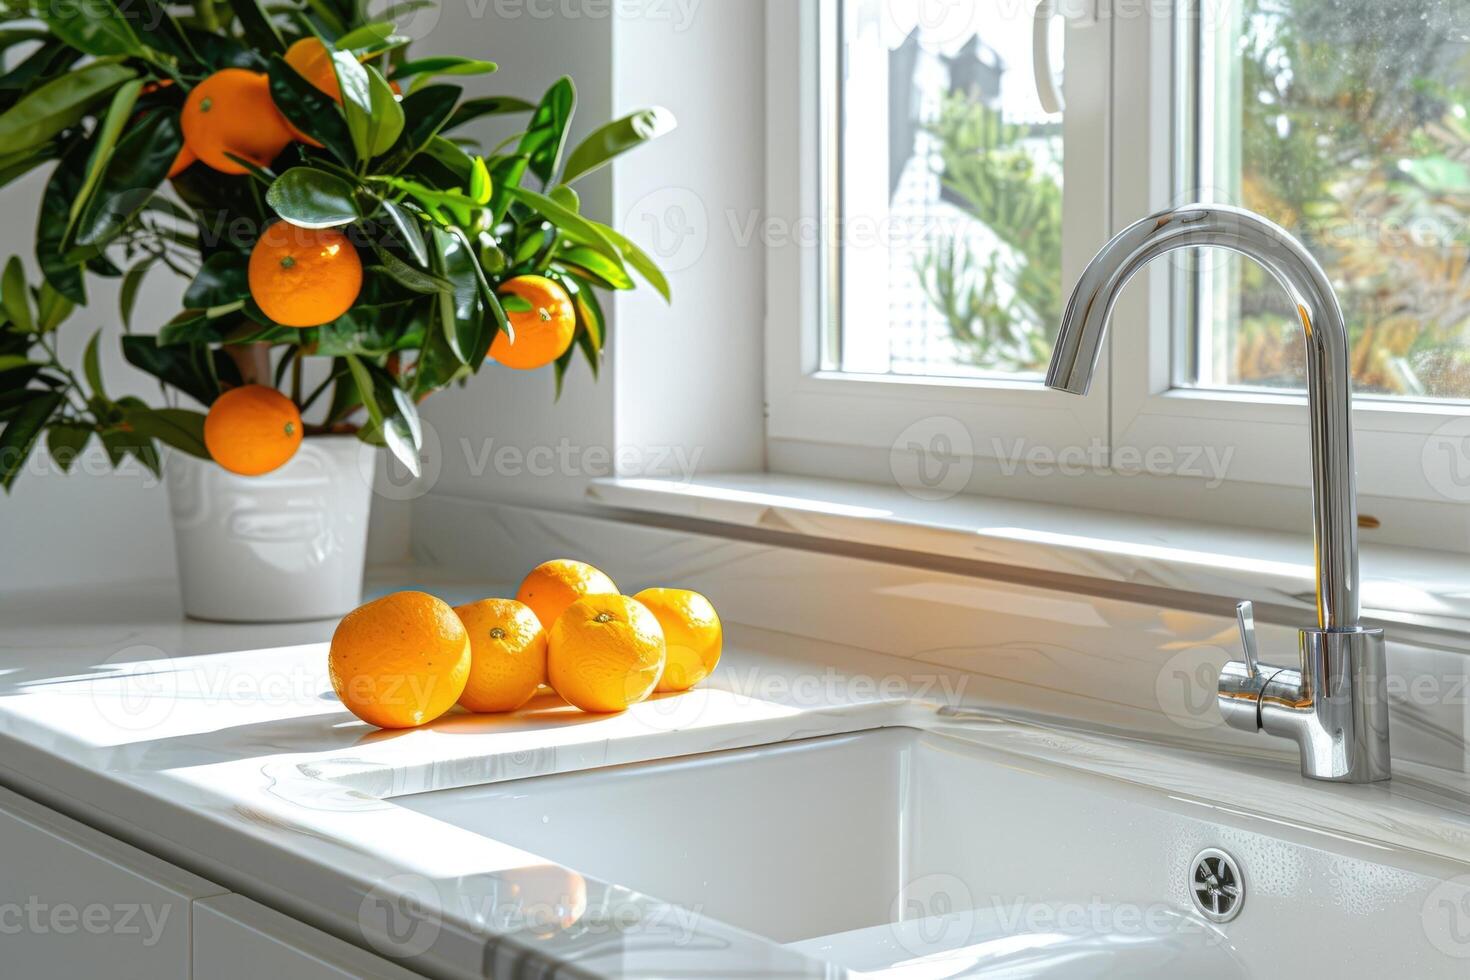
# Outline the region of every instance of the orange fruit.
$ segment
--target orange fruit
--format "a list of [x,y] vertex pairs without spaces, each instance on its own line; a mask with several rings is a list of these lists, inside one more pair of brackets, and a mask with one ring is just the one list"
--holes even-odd
[[[340,104],[342,100],[339,83],[331,59],[331,54],[317,37],[306,37],[293,42],[288,48],[283,59],[314,87]],[[287,127],[294,139],[320,149],[321,143],[298,129],[287,120]]]
[[225,68],[205,78],[190,92],[181,114],[181,126],[186,144],[199,160],[217,171],[242,175],[248,169],[228,156],[232,154],[261,167],[269,165],[291,141],[291,132],[270,97],[268,77],[263,73],[237,68]]
[[172,178],[177,176],[199,159],[185,143],[179,150],[167,173],[167,178]]
[[338,625],[331,640],[328,661],[330,680],[341,702],[357,717],[381,728],[406,728],[428,723],[451,709],[466,686],[471,664],[471,649],[468,633],[453,609],[442,600],[421,592],[407,591],[391,594],[368,603],[347,614]]
[[248,266],[248,282],[252,297],[267,316],[280,325],[294,327],[311,327],[331,322],[351,308],[361,289],[363,277],[362,263],[355,247],[343,233],[335,229],[310,229],[279,220],[267,228],[253,247]]
[[656,689],[659,693],[685,691],[706,678],[718,664],[722,648],[722,625],[714,608],[706,597],[694,591],[666,588],[650,588],[637,593],[633,598],[648,608],[658,620],[664,634],[667,653],[666,666]]
[[546,679],[546,636],[539,620],[529,607],[515,600],[490,598],[454,608],[469,633],[472,661],[468,682],[459,700],[462,706],[473,712],[511,712],[524,705]]
[[331,54],[319,38],[305,37],[291,43],[284,56],[284,61],[316,88],[340,104],[342,100],[340,87],[332,62]]
[[590,595],[573,602],[557,620],[548,637],[548,683],[562,698],[584,711],[602,713],[620,711],[647,698],[653,691],[664,668],[666,657],[665,641],[657,617],[638,601],[622,595]]
[[618,588],[608,576],[590,564],[568,559],[556,559],[541,564],[527,575],[517,591],[516,600],[531,608],[546,630],[550,630],[561,613],[576,600],[586,595],[607,594],[618,595]]
[[247,385],[224,392],[216,399],[208,411],[204,426],[204,440],[213,460],[229,472],[244,476],[257,476],[273,471],[291,459],[299,448],[303,435],[301,418],[297,407],[289,398],[272,388],[261,385]]
[[500,287],[499,295],[517,295],[531,304],[532,311],[507,311],[507,318],[514,333],[514,340],[505,332],[497,332],[489,351],[489,357],[512,369],[532,370],[552,363],[569,349],[573,340],[576,325],[575,312],[571,299],[560,285],[542,276],[526,275],[511,279]]

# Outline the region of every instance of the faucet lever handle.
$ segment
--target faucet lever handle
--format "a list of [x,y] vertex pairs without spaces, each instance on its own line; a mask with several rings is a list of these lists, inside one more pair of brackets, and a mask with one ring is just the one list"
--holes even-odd
[[1247,668],[1248,675],[1252,680],[1260,676],[1260,670],[1252,601],[1244,600],[1236,604],[1236,616]]

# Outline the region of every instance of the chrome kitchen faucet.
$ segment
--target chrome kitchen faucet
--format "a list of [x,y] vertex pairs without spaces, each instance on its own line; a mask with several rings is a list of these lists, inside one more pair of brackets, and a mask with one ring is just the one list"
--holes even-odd
[[1312,457],[1317,626],[1300,630],[1298,666],[1278,667],[1258,661],[1252,603],[1243,600],[1236,607],[1245,660],[1227,662],[1219,678],[1218,705],[1226,722],[1236,728],[1294,740],[1299,745],[1303,775],[1317,779],[1352,782],[1382,781],[1390,776],[1384,631],[1359,625],[1359,566],[1348,337],[1340,306],[1320,265],[1287,231],[1255,213],[1225,206],[1194,204],[1162,211],[1138,221],[1114,237],[1088,264],[1071,296],[1060,329],[1045,383],[1056,390],[1085,395],[1090,385],[1115,300],[1125,284],[1154,258],[1178,248],[1210,246],[1232,250],[1260,263],[1288,293],[1305,335]]

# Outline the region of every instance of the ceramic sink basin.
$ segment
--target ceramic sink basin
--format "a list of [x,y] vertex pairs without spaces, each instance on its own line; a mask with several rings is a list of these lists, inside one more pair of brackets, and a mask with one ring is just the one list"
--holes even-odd
[[[1284,976],[1321,969],[1323,949],[1362,976],[1464,977],[1470,963],[1437,940],[1437,901],[1470,901],[1470,891],[1447,892],[1447,875],[1399,850],[1279,821],[917,729],[886,729],[398,797],[395,803],[544,857],[593,878],[617,883],[866,975],[924,978],[971,976]],[[1218,862],[1197,873],[1197,858],[1213,848],[1233,859],[1236,880],[1205,881]],[[1191,900],[1197,890],[1210,913],[1236,914],[1228,921],[1211,921]]]

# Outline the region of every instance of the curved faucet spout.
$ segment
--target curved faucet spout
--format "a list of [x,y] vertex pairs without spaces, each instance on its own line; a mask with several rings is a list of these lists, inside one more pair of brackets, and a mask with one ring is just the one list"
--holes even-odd
[[1257,261],[1284,287],[1297,310],[1305,338],[1312,455],[1318,627],[1327,630],[1349,630],[1359,626],[1359,604],[1356,495],[1351,422],[1351,380],[1347,331],[1336,296],[1320,265],[1287,231],[1255,213],[1226,206],[1194,204],[1159,212],[1137,222],[1114,237],[1086,267],[1067,305],[1047,376],[1049,388],[1085,395],[1091,382],[1114,303],[1123,286],[1150,261],[1167,252],[1186,247],[1211,246],[1233,250]]

